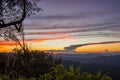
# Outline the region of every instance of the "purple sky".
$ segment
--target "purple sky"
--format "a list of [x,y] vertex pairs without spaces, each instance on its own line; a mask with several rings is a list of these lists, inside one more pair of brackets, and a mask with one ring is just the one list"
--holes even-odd
[[45,42],[47,43],[41,44],[40,43],[40,47],[42,45],[62,47],[66,47],[66,46],[82,44],[99,42],[116,41],[120,41],[120,0],[42,0],[39,4],[39,5],[44,11],[41,12],[34,16],[32,16],[25,21],[24,24],[26,27],[27,28],[26,31],[27,36],[25,37],[28,39],[37,39],[48,38],[65,37],[69,37],[77,39],[75,40],[68,40],[67,44],[65,40],[57,40],[58,44],[54,45],[56,44],[53,45],[53,43],[56,43],[56,40]]
[[[25,37],[28,42],[28,43],[33,49],[44,50],[65,50],[69,52],[72,52],[69,50],[74,50],[79,51],[78,48],[83,51],[95,50],[96,52],[96,49],[103,51],[107,50],[112,51],[119,51],[120,53],[120,0],[41,0],[38,4],[43,10],[43,11],[31,16],[24,21],[25,33]],[[2,37],[1,39],[0,37],[1,43],[0,41],[0,46],[4,45],[3,49],[6,49],[6,47],[7,41],[3,41]],[[8,46],[8,50],[10,47],[11,46]],[[3,48],[0,48],[1,51],[2,49]]]

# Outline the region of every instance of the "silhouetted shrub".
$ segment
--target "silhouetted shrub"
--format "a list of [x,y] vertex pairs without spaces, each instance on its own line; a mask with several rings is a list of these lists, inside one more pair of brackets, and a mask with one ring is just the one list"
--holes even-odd
[[73,68],[75,67],[71,66],[70,65],[69,70],[65,69],[64,66],[65,65],[60,64],[56,65],[56,66],[53,70],[53,71],[43,75],[42,79],[40,80],[112,80],[110,77],[105,74],[102,74],[100,71],[95,74],[93,74],[86,72],[81,73],[80,71],[80,67],[79,67],[75,69]]
[[[72,66],[69,67],[69,69],[66,69],[63,64],[55,64],[55,61],[51,55],[47,53],[39,51],[31,51],[28,49],[27,48],[24,52],[21,50],[17,50],[19,49],[15,50],[15,53],[7,55],[3,54],[0,55],[0,56],[3,60],[0,61],[0,65],[2,66],[0,70],[0,80],[113,80],[110,77],[105,74],[101,74],[103,73],[101,72],[100,71],[95,74],[93,74],[86,72],[81,72],[81,71],[80,67],[76,68],[76,69]],[[5,65],[2,65],[3,64]]]
[[54,60],[50,54],[44,52],[38,51],[34,51],[26,50],[23,54],[22,50],[16,50],[15,53],[10,54],[13,56],[8,55],[4,55],[6,58],[3,59],[0,63],[2,69],[0,69],[0,73],[3,74],[5,74],[11,78],[17,78],[22,75],[26,76],[27,78],[32,77],[39,77],[39,75],[42,75],[49,72],[54,66]]

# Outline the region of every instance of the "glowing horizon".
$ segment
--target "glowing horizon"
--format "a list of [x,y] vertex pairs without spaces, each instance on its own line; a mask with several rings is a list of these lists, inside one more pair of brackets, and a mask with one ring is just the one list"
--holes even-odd
[[[118,42],[119,43],[115,43],[101,44],[93,44],[91,43],[90,45],[80,46],[76,47],[74,51],[77,52],[120,52],[119,46],[120,48],[120,43]],[[34,50],[38,50],[42,51],[47,50],[52,50],[59,51],[57,50],[66,51],[64,48],[65,47],[59,46],[52,46],[50,47],[43,44],[45,42],[38,42],[42,40],[35,40],[37,41],[32,41],[35,43],[30,42],[33,44],[30,45],[30,49]],[[9,43],[7,43],[3,42],[6,44],[2,44],[2,47],[0,47],[0,52],[11,52],[15,47],[16,49],[16,45],[12,43],[10,43],[7,41],[5,41]],[[72,53],[72,50],[67,50],[70,52],[71,51]],[[47,41],[47,39],[49,43],[49,40],[47,38],[46,43]],[[30,44],[29,42],[28,45]]]

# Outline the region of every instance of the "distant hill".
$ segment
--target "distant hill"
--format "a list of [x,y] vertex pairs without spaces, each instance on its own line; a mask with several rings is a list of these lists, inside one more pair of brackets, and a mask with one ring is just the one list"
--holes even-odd
[[64,60],[62,60],[62,62],[65,66],[65,67],[69,68],[70,65],[74,65],[72,66],[76,67],[80,66],[81,67],[81,71],[84,72],[96,73],[98,71],[102,71],[102,73],[109,73],[107,74],[113,78],[113,80],[120,80],[120,67],[113,66],[100,64],[90,63],[82,63],[74,61]]
[[79,54],[59,54],[55,56],[57,57],[55,58],[63,58],[61,59],[66,60],[73,61],[83,63],[91,63],[100,64],[113,66],[120,67],[120,62],[119,64],[120,59],[120,55],[111,55],[107,54],[109,55],[105,54],[87,54],[83,55]]
[[109,73],[107,74],[113,78],[113,80],[120,80],[120,62],[119,64],[120,59],[120,55],[108,55],[104,54],[106,55],[102,54],[87,54],[83,55],[79,54],[59,54],[54,56],[57,58],[62,58],[62,62],[68,69],[69,65],[74,65],[76,67],[80,66],[83,73],[85,71],[89,72],[94,73],[98,71],[102,71],[104,73]]

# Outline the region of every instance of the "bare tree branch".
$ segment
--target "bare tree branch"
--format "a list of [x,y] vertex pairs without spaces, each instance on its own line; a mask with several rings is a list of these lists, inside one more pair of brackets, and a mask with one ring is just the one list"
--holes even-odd
[[20,30],[22,26],[17,26],[17,24],[22,24],[22,23],[26,17],[26,0],[22,0],[23,2],[23,11],[22,18],[19,20],[12,22],[8,23],[4,23],[4,21],[2,20],[0,20],[2,23],[0,23],[0,28],[3,28],[13,25],[15,26],[17,31],[20,32]]
[[[33,1],[35,0],[4,0],[6,1],[2,0],[4,1],[0,2],[0,13],[1,11],[0,16],[0,28],[4,28],[12,26],[15,26],[17,31],[20,32],[20,30],[22,26],[21,25],[25,18],[30,15],[33,14],[31,13],[35,11],[39,11],[42,9],[38,7],[37,8],[35,2],[40,1],[38,0]],[[8,20],[9,21],[4,20],[7,18],[10,18],[6,20]],[[14,19],[10,19],[11,17]],[[22,11],[22,15],[21,13]],[[15,18],[13,18],[14,16]],[[8,15],[5,15],[6,14]]]

